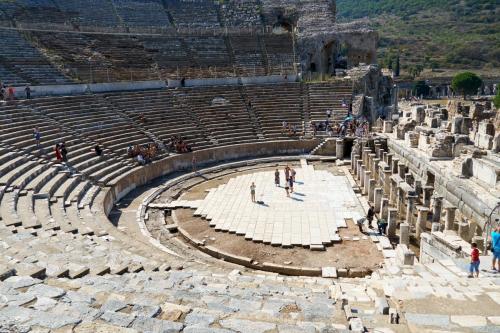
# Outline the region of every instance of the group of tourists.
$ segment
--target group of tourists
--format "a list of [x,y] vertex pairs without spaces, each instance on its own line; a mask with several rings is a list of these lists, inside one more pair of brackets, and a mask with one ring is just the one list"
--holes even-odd
[[299,131],[298,126],[295,124],[291,124],[286,121],[283,121],[282,124],[282,134],[286,134],[291,137],[292,136],[296,136],[300,134]]
[[366,120],[360,120],[354,119],[350,115],[341,122],[332,122],[328,119],[322,122],[311,122],[310,127],[314,137],[316,138],[317,132],[325,132],[329,137],[336,136],[343,137],[348,136],[365,137],[369,135],[369,122]]
[[[284,188],[286,192],[286,196],[289,197],[291,193],[294,193],[294,184],[296,181],[296,170],[287,165],[283,171],[284,172],[285,180]],[[274,175],[274,181],[276,187],[281,187],[280,177],[280,173],[279,169],[276,169]],[[256,202],[255,196],[256,186],[253,181],[251,185],[250,184],[251,201],[255,203]]]
[[168,148],[170,152],[183,153],[188,153],[193,151],[192,147],[191,147],[183,137],[177,135],[173,135],[165,146],[168,147]]
[[67,164],[68,162],[68,157],[67,159],[68,151],[65,142],[59,142],[61,143],[56,143],[54,150],[55,156],[58,163],[62,163]]
[[[13,101],[15,98],[15,87],[11,86],[5,86],[3,82],[0,81],[0,101]],[[31,88],[29,84],[27,84],[24,89],[26,99],[31,99],[31,92],[32,92]]]
[[127,156],[136,160],[139,165],[144,165],[149,163],[157,157],[159,149],[158,149],[157,145],[153,143],[148,143],[150,144],[138,145],[139,144],[133,145],[129,145],[127,148]]

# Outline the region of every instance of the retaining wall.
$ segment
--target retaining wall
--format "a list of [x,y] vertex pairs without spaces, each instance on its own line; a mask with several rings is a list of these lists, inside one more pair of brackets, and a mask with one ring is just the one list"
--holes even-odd
[[[82,94],[114,92],[125,91],[135,91],[160,89],[181,87],[180,80],[168,80],[167,81],[158,80],[152,81],[135,81],[86,84],[51,85],[31,86],[31,97],[54,96],[83,95]],[[186,87],[198,87],[228,85],[236,85],[241,84],[245,85],[260,84],[271,84],[291,82],[295,82],[298,75],[289,75],[286,77],[279,75],[273,75],[271,76],[241,77],[212,78],[194,79],[188,79],[184,82]],[[25,99],[25,91],[23,86],[15,87],[15,98],[20,99]]]
[[[100,93],[122,91],[136,91],[158,89],[162,89],[166,88],[166,82],[157,80],[159,81],[145,81],[123,82],[102,83],[92,84],[81,84],[57,85],[31,86],[31,97],[54,96],[80,95],[88,93]],[[15,97],[19,99],[25,99],[25,92],[24,87],[15,87]]]

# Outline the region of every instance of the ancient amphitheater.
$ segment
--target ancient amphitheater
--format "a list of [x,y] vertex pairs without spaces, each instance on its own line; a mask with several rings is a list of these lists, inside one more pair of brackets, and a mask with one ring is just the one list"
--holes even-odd
[[[205,0],[15,0],[0,2],[0,80],[5,86],[0,106],[0,332],[196,332],[203,333],[384,332],[500,332],[500,273],[490,269],[492,256],[485,246],[500,217],[500,114],[486,97],[473,102],[398,103],[391,77],[384,76],[376,63],[377,33],[358,24],[337,24],[335,1]],[[369,131],[348,131],[342,136],[320,127],[327,121],[335,129],[353,119],[369,121]],[[481,250],[480,278],[467,278],[472,242]],[[144,165],[131,155],[130,146],[155,152]],[[358,226],[371,206],[375,213],[374,223]],[[287,165],[294,176],[293,193],[284,179]],[[65,143],[66,158],[55,153],[55,144]],[[386,232],[380,234],[375,221],[387,221]],[[256,202],[250,199],[253,182]]]

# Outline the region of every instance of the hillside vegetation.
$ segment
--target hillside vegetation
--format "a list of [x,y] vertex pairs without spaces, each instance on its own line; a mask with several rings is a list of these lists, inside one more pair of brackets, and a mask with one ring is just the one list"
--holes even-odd
[[413,76],[420,74],[424,76],[439,76],[444,68],[448,74],[460,69],[471,69],[492,76],[500,75],[500,5],[499,0],[360,0],[337,0],[338,19],[340,22],[356,19],[364,19],[380,33],[379,54],[379,61],[383,66],[394,67],[399,53],[402,74]]

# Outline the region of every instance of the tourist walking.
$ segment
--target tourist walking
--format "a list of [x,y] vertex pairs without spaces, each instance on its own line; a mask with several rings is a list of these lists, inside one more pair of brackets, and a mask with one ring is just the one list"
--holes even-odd
[[41,134],[38,127],[35,127],[34,132],[34,138],[37,149],[40,146]]
[[380,235],[385,235],[386,233],[387,225],[388,225],[385,219],[378,219],[377,222],[378,231]]
[[276,169],[275,172],[274,176],[275,184],[276,187],[280,187],[280,174],[278,169]]
[[[492,236],[492,244],[491,248],[493,253],[492,268],[492,270],[496,270],[500,272],[500,226],[498,226],[492,233],[491,238]],[[495,268],[495,263],[497,264]]]
[[195,155],[193,153],[192,160],[192,172],[196,172],[197,170],[197,160]]
[[55,156],[58,163],[61,163],[62,161],[62,157],[60,149],[60,144],[58,143],[56,143],[54,150]]
[[256,186],[254,182],[253,181],[250,187],[251,196],[251,200],[254,204],[256,201],[255,196]]
[[9,85],[7,92],[8,95],[7,98],[9,101],[13,101],[15,97],[15,91],[14,87],[10,86]]
[[367,214],[368,226],[371,230],[372,228],[372,222],[374,217],[375,211],[374,213],[374,209],[369,203],[369,208]]
[[29,84],[27,84],[25,88],[26,99],[28,100],[31,99],[31,89]]
[[471,261],[469,269],[469,278],[473,278],[474,276],[474,271],[477,279],[479,276],[479,268],[480,262],[479,255],[479,251],[477,247],[477,243],[473,242],[471,245],[472,249],[471,254]]
[[60,152],[62,159],[63,162],[67,164],[68,160],[67,157],[67,153],[68,153],[64,142],[63,141],[60,145]]
[[103,150],[102,149],[99,144],[96,144],[94,148],[94,153],[95,151],[96,156],[101,157],[102,157]]
[[287,165],[285,168],[284,172],[285,174],[285,178],[286,182],[288,182],[290,178],[290,167]]
[[0,100],[4,101],[5,99],[6,101],[6,90],[4,86],[2,85],[4,84],[0,84]]
[[363,225],[366,219],[366,218],[363,217],[363,218],[358,219],[356,222],[357,225],[359,229],[359,232],[364,234]]

